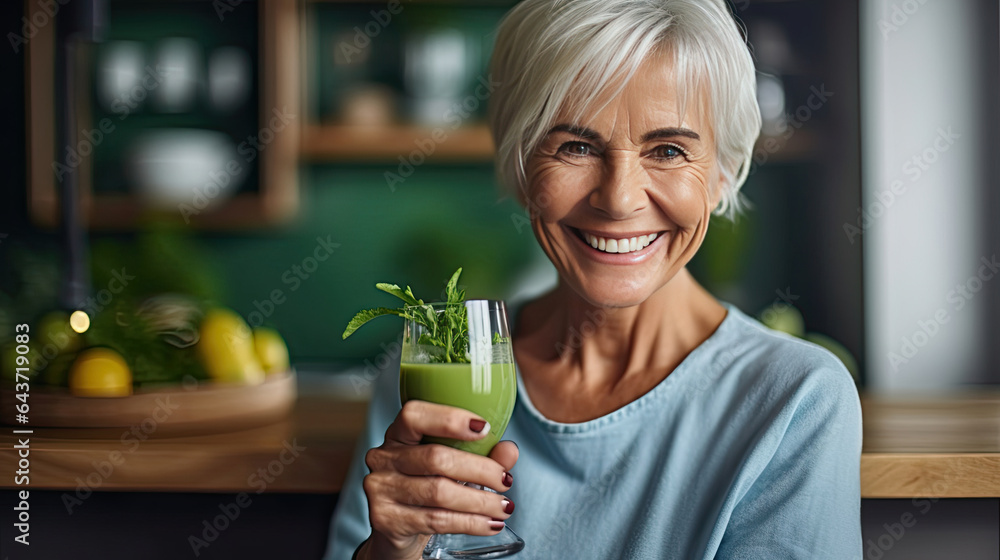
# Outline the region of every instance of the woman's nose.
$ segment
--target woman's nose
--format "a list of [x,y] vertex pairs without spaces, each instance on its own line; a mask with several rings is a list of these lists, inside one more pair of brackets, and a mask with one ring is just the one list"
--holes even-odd
[[606,214],[613,219],[626,219],[645,207],[648,203],[648,196],[646,192],[648,185],[648,178],[641,165],[628,153],[612,155],[608,157],[603,175],[598,186],[591,192],[589,200],[590,205]]

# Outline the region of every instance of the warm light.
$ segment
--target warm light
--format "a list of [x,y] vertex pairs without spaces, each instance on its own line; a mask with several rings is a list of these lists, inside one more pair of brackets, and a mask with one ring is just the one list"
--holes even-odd
[[71,328],[76,332],[81,334],[87,331],[91,324],[89,316],[83,310],[77,310],[72,313],[69,320]]

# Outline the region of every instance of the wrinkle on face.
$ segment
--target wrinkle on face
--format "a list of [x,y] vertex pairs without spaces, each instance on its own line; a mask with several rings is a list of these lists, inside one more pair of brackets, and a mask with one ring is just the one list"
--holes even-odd
[[[611,306],[636,306],[665,284],[694,257],[704,238],[712,211],[717,206],[722,187],[706,92],[695,92],[682,115],[671,56],[661,52],[646,61],[617,98],[609,100],[600,110],[576,121],[564,110],[528,162],[527,196],[533,208],[531,225],[541,246],[556,267],[562,280],[592,304]],[[669,234],[653,259],[633,265],[611,265],[590,260],[581,249],[574,230],[613,232],[663,231]]]

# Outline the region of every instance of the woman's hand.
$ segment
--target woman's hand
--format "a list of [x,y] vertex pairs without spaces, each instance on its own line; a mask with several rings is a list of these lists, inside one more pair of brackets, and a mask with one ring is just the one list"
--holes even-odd
[[487,536],[501,531],[514,506],[504,496],[465,486],[455,481],[475,483],[502,493],[510,488],[512,481],[509,471],[518,459],[518,447],[510,441],[497,443],[488,458],[437,444],[420,444],[425,435],[471,441],[483,438],[491,429],[484,419],[463,409],[420,401],[408,401],[387,430],[384,444],[368,451],[365,461],[371,473],[365,477],[363,486],[368,502],[372,536],[363,548],[359,558],[400,559],[419,558],[430,535],[458,533]]

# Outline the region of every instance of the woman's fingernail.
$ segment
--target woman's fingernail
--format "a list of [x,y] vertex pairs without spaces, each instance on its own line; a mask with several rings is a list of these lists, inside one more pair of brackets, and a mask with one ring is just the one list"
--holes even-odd
[[505,525],[505,522],[501,520],[492,520],[488,523],[491,530],[498,531],[504,529]]
[[508,499],[505,498],[502,502],[502,507],[504,512],[509,515],[512,514],[515,508],[514,503]]
[[510,487],[512,484],[512,476],[509,472],[504,472],[503,475],[502,482],[504,486]]
[[478,434],[482,434],[488,431],[489,423],[483,420],[470,420],[469,426],[471,431]]

